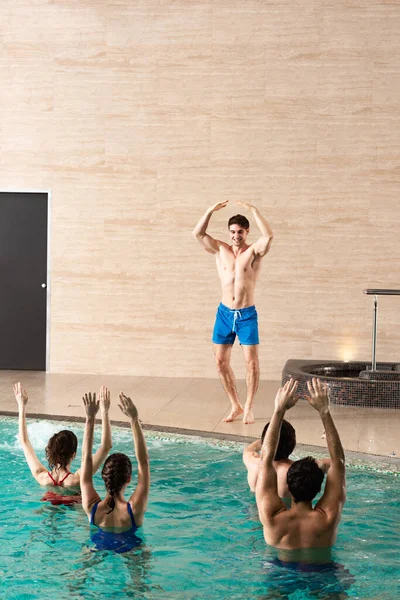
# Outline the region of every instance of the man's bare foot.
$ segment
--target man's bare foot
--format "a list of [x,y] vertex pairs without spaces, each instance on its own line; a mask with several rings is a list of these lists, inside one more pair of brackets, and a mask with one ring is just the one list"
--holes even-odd
[[238,405],[237,407],[232,408],[232,409],[228,416],[223,419],[224,422],[230,422],[234,421],[237,417],[243,413],[243,409],[242,406]]
[[321,436],[322,439],[326,439],[326,434],[325,429]]
[[252,408],[248,409],[245,408],[244,412],[243,421],[244,424],[253,424],[255,421]]

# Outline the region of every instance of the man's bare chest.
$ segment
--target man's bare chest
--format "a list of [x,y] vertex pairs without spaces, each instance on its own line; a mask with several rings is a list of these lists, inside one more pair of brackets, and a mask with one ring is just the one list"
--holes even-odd
[[252,271],[252,267],[253,257],[250,252],[246,252],[239,255],[235,257],[233,253],[223,252],[217,259],[217,265],[219,270],[227,274],[234,274],[237,276],[242,276],[251,275]]

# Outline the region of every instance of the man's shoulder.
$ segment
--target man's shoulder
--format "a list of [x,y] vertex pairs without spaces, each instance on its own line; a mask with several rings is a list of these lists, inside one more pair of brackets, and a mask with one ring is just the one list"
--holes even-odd
[[278,470],[286,470],[286,471],[290,468],[293,463],[294,462],[289,459],[285,459],[281,460],[278,460],[274,461],[274,465],[277,471]]
[[223,241],[219,240],[217,240],[219,245],[219,250],[222,251],[231,251],[231,246],[227,243]]
[[266,252],[260,251],[259,244],[260,240],[256,240],[258,241],[252,243],[249,247],[248,249],[250,252],[254,257],[253,264],[260,264],[261,262],[265,257],[268,253],[269,252]]
[[336,503],[328,505],[320,505],[320,502],[318,502],[313,511],[316,516],[316,518],[325,523],[329,526],[338,522],[341,516],[343,508],[343,503]]
[[246,448],[243,452],[243,459],[246,465],[253,466],[259,466],[260,462],[260,454],[254,451],[246,451]]

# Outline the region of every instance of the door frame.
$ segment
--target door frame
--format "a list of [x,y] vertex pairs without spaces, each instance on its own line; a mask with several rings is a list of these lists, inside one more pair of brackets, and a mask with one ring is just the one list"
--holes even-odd
[[46,373],[50,372],[50,330],[51,318],[50,320],[51,279],[50,275],[51,271],[51,220],[52,215],[51,211],[52,203],[52,193],[50,189],[44,190],[40,189],[18,188],[11,186],[7,188],[0,188],[0,193],[13,193],[36,194],[47,194],[47,256],[46,279],[46,358],[45,356]]

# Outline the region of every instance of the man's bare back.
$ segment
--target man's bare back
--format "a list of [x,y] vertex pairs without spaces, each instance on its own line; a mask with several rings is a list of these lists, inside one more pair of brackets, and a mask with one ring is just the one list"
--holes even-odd
[[260,519],[263,525],[265,539],[268,544],[277,548],[293,558],[295,552],[298,561],[303,562],[315,561],[326,562],[330,556],[330,550],[336,539],[337,530],[346,496],[345,489],[345,473],[343,449],[329,410],[328,389],[315,378],[312,383],[308,382],[310,394],[306,399],[319,413],[326,430],[328,448],[331,458],[324,494],[313,509],[312,501],[321,488],[323,477],[323,471],[311,457],[294,462],[290,468],[287,477],[289,490],[293,498],[291,508],[287,510],[278,495],[277,478],[273,462],[279,438],[281,424],[286,410],[292,407],[298,399],[295,395],[297,384],[292,380],[279,390],[275,402],[275,411],[262,446],[260,471],[256,489],[256,497]]
[[[289,459],[285,460],[273,461],[277,476],[278,493],[281,499],[291,499],[290,493],[287,484],[287,473],[293,461]],[[254,456],[253,458],[245,462],[248,472],[247,480],[251,491],[255,493],[260,467],[260,456]]]
[[[232,244],[212,238],[207,232],[208,224],[213,213],[226,207],[228,201],[216,203],[208,209],[195,227],[193,234],[206,251],[215,255],[217,268],[221,283],[222,297],[214,328],[213,337],[215,359],[221,381],[231,403],[231,411],[224,421],[231,422],[243,413],[243,423],[254,423],[253,403],[259,379],[258,344],[258,324],[254,301],[255,286],[261,268],[261,260],[269,251],[273,238],[272,231],[266,221],[254,206],[248,203],[237,202],[251,211],[261,232],[261,237],[254,243],[250,245],[245,242],[249,231],[249,221],[241,215],[237,215],[229,220],[228,229]],[[245,407],[241,405],[237,391],[234,374],[230,365],[231,350],[237,334],[243,350],[247,373],[247,395]]]
[[[247,469],[247,479],[249,487],[252,492],[255,492],[261,464],[260,458],[261,444],[260,440],[258,440],[246,447],[243,453],[243,461]],[[287,472],[294,461],[288,458],[284,459],[274,460],[274,466],[277,473],[277,477],[278,493],[281,498],[291,498],[287,483]],[[325,458],[316,460],[318,467],[326,474],[330,466],[330,459]]]
[[[278,493],[280,498],[284,499],[286,505],[290,506],[291,498],[287,483],[287,471],[294,462],[289,457],[294,451],[296,444],[296,433],[294,428],[288,421],[283,420],[281,427],[279,441],[277,451],[273,463],[277,476]],[[250,489],[254,492],[256,487],[261,465],[260,454],[262,445],[269,427],[271,423],[267,423],[263,429],[260,439],[256,440],[247,446],[243,452],[243,461],[247,469],[247,478]]]

